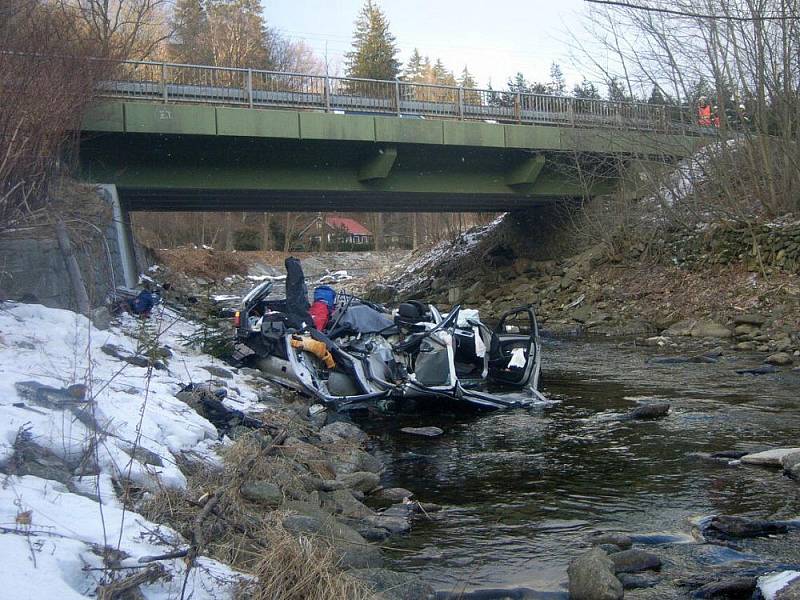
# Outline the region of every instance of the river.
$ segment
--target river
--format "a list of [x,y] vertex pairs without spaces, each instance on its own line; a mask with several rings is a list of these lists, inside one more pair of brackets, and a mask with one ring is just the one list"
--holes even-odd
[[[648,357],[668,353],[661,349],[637,347],[632,341],[582,338],[544,339],[543,391],[553,402],[530,409],[478,414],[415,414],[394,418],[374,416],[357,421],[376,438],[377,451],[389,466],[383,484],[413,489],[421,500],[442,505],[444,509],[419,520],[409,536],[389,540],[389,567],[416,574],[439,591],[521,587],[542,592],[541,597],[566,598],[566,569],[570,559],[587,548],[586,537],[594,531],[619,531],[633,535],[637,546],[654,552],[664,561],[660,584],[650,589],[626,591],[626,598],[686,598],[687,591],[676,586],[676,581],[717,571],[737,571],[749,566],[800,564],[800,534],[793,532],[782,536],[741,542],[736,549],[696,542],[691,535],[691,518],[714,514],[790,519],[800,516],[800,485],[774,470],[706,460],[693,453],[800,445],[800,373],[789,370],[762,376],[738,376],[733,368],[758,365],[763,358],[726,352],[717,363],[647,364]],[[670,416],[656,421],[624,421],[617,418],[641,401],[671,402]],[[437,425],[446,432],[435,440],[400,433],[400,426]]]

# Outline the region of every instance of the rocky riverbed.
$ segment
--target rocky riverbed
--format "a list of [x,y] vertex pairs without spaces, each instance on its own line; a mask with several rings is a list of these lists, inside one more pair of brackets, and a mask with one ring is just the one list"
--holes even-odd
[[[568,598],[616,598],[623,589],[626,598],[751,597],[760,581],[769,590],[769,573],[798,570],[800,563],[800,491],[794,459],[752,453],[775,448],[796,448],[800,439],[800,376],[788,367],[760,375],[736,373],[761,363],[761,355],[738,352],[727,343],[691,337],[677,349],[643,345],[635,338],[549,337],[544,342],[544,392],[553,402],[534,409],[475,416],[435,414],[401,416],[399,422],[373,417],[361,424],[374,436],[387,467],[384,484],[414,488],[444,509],[419,523],[410,536],[388,542],[400,551],[389,555],[392,568],[414,573],[440,591],[466,592],[477,598]],[[409,425],[436,425],[445,431],[434,439],[406,437],[399,429]],[[638,409],[666,405],[664,409],[635,418]],[[715,355],[700,362],[682,357]],[[589,579],[591,594],[578,582]]]

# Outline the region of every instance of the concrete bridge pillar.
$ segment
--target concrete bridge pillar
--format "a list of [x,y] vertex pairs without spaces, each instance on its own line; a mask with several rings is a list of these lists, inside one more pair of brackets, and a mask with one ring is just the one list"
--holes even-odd
[[124,283],[126,287],[135,288],[138,282],[138,272],[134,250],[134,242],[129,213],[120,203],[116,185],[112,184],[99,184],[98,187],[102,194],[112,207],[112,227],[118,248]]

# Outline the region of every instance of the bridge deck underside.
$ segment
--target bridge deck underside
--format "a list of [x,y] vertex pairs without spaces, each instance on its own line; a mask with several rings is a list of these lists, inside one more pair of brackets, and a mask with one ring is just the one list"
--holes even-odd
[[[101,183],[116,183],[122,203],[132,210],[242,210],[265,211],[302,210],[374,211],[499,211],[535,206],[561,198],[573,198],[593,194],[609,183],[601,177],[588,188],[578,179],[574,153],[548,152],[541,161],[547,166],[532,174],[523,168],[542,154],[521,150],[401,144],[388,147],[365,142],[202,136],[104,133],[86,135],[82,141],[81,162],[85,178]],[[595,154],[582,157],[583,168],[611,174],[617,162]],[[391,150],[392,158],[381,173],[381,164],[370,166]]]

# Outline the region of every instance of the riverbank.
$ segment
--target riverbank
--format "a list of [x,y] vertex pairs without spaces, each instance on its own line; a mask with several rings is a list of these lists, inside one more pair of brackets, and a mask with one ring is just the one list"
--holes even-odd
[[780,352],[789,356],[782,361],[788,365],[800,356],[800,293],[796,257],[800,228],[791,219],[766,225],[758,248],[748,247],[742,231],[720,227],[682,238],[661,248],[659,257],[643,254],[644,247],[631,247],[626,255],[610,256],[601,244],[591,246],[575,254],[561,253],[561,258],[542,260],[531,257],[531,243],[525,222],[510,214],[488,226],[469,231],[456,239],[415,253],[370,289],[371,298],[391,302],[420,297],[444,305],[460,304],[481,309],[481,314],[490,319],[513,307],[532,302],[544,329],[556,333],[651,337],[664,334],[665,340],[651,342],[679,346],[688,336],[736,341],[738,350],[763,352],[765,357]]
[[[232,367],[185,344],[195,337],[198,326],[170,308],[160,307],[145,321],[125,315],[97,327],[76,313],[34,305],[4,303],[0,309],[0,363],[3,372],[2,433],[0,437],[0,468],[4,475],[1,506],[5,534],[1,537],[7,586],[15,597],[75,597],[139,591],[148,599],[201,598],[368,598],[387,587],[384,598],[423,597],[432,591],[400,574],[384,570],[380,544],[393,535],[407,532],[422,510],[429,514],[437,507],[416,503],[408,490],[386,490],[379,484],[384,465],[367,451],[371,445],[365,432],[299,397],[284,394],[252,370]],[[45,589],[37,573],[48,573]]]

